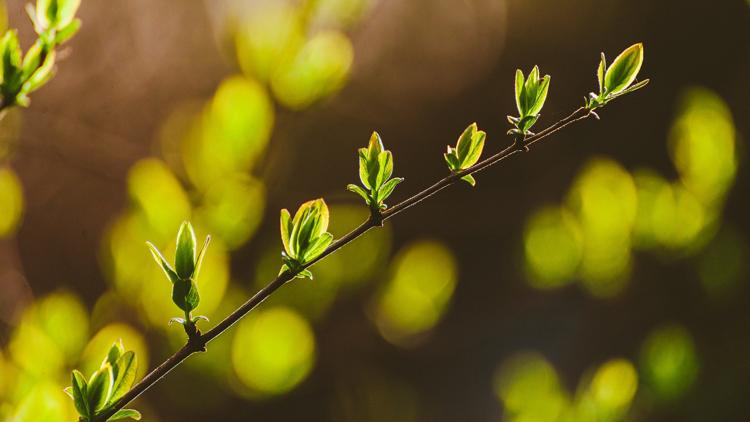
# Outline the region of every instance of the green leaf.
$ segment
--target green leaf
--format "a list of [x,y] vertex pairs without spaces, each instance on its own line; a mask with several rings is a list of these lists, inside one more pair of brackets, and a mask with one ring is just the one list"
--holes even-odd
[[16,94],[22,81],[20,79],[20,68],[22,60],[22,54],[18,40],[16,30],[8,30],[3,37],[0,46],[0,50],[2,53],[2,82],[3,94]]
[[371,135],[370,139],[368,143],[368,152],[369,158],[376,158],[380,153],[384,151],[384,147],[382,139],[377,131],[374,131]]
[[397,177],[389,180],[381,186],[380,190],[378,193],[378,200],[379,204],[386,200],[392,193],[395,188],[399,183],[403,182],[404,178]]
[[476,123],[472,123],[463,131],[458,140],[456,146],[456,151],[459,165],[463,164],[470,151],[472,147],[472,138],[477,131],[477,127]]
[[642,42],[631,46],[618,55],[607,70],[605,76],[605,88],[607,93],[611,95],[616,95],[631,85],[637,76],[643,62],[644,52]]
[[539,115],[531,115],[524,117],[519,123],[519,128],[524,135],[528,132],[531,127],[535,124],[539,117]]
[[370,204],[370,199],[369,195],[364,189],[357,185],[353,184],[348,184],[346,189],[357,194],[363,198],[368,205]]
[[55,10],[54,8],[53,18],[56,14],[57,0],[37,0],[35,12],[36,16],[35,21],[38,23],[42,30],[46,30],[50,25],[50,21],[49,10],[54,2]]
[[602,94],[604,93],[604,74],[606,67],[606,58],[604,52],[601,53],[601,58],[597,71],[597,77],[599,89],[599,93]]
[[44,46],[41,40],[37,40],[29,49],[23,59],[22,64],[22,75],[23,80],[28,79],[37,69],[40,65],[43,58],[42,55],[46,56]]
[[177,273],[173,270],[171,266],[164,257],[157,247],[150,242],[145,242],[149,248],[154,259],[157,263],[163,270],[165,274],[172,283],[174,283],[179,280]]
[[519,113],[519,117],[524,115],[524,109],[522,106],[522,99],[524,83],[524,77],[523,72],[517,68],[515,76],[515,93],[517,109]]
[[175,256],[175,268],[178,276],[182,279],[190,279],[194,273],[196,260],[196,237],[192,226],[189,222],[185,221],[180,226],[177,237],[177,244]]
[[478,161],[481,156],[486,138],[486,133],[483,131],[476,130],[476,124],[474,124],[474,130],[471,137],[470,146],[465,156],[461,159],[460,166],[461,170],[471,167]]
[[367,148],[361,148],[358,150],[359,164],[359,175],[361,183],[368,189],[372,188],[369,181],[370,175],[368,165],[368,152]]
[[471,175],[466,175],[460,178],[470,184],[471,186],[475,186],[476,182],[473,176]]
[[117,375],[117,361],[121,355],[125,352],[124,347],[121,340],[114,343],[109,350],[107,355],[102,365],[109,364],[113,366],[113,371],[115,378]]
[[120,399],[123,395],[129,391],[135,380],[137,368],[137,357],[133,351],[127,351],[119,357],[116,363],[116,367],[118,368],[116,376],[113,382],[113,389],[108,403],[113,403]]
[[393,162],[392,155],[391,151],[382,151],[378,156],[378,173],[374,187],[376,190],[380,188],[384,182],[388,180],[391,176],[393,171]]
[[315,200],[309,201],[301,205],[294,218],[294,226],[291,237],[292,243],[296,244],[296,248],[297,258],[304,256],[306,249],[310,246],[311,242],[327,230],[329,222],[329,210],[324,200],[321,198]]
[[287,254],[294,257],[294,253],[290,246],[290,234],[293,228],[290,212],[286,209],[282,209],[280,217],[280,227],[281,237],[284,249]]
[[81,19],[73,19],[69,24],[58,30],[55,36],[55,44],[58,45],[62,44],[66,42],[74,36],[79,30],[81,26]]
[[179,280],[173,284],[172,298],[174,303],[181,309],[186,312],[189,312],[197,308],[200,301],[200,297],[195,283],[191,278],[186,280]]
[[131,409],[122,409],[118,411],[112,416],[107,421],[114,421],[129,418],[136,420],[141,420],[141,414],[137,410]]
[[91,416],[91,412],[89,410],[87,381],[81,372],[77,370],[73,370],[72,375],[72,393],[76,409],[81,416],[87,417]]
[[207,235],[205,239],[202,247],[196,259],[195,269],[193,274],[193,278],[197,280],[206,252],[211,240],[211,236]]
[[547,97],[549,87],[551,78],[549,75],[545,75],[541,82],[536,86],[534,94],[534,98],[532,102],[530,108],[528,112],[529,115],[537,115],[542,109]]
[[297,278],[309,278],[307,279],[313,280],[313,275],[311,271],[307,270],[302,270],[294,277]]
[[530,110],[533,106],[536,98],[536,92],[538,84],[539,78],[539,71],[538,66],[535,65],[529,74],[525,82],[522,93],[521,104],[524,111],[522,115],[520,115],[524,117],[530,114]]
[[51,79],[54,74],[56,55],[55,51],[50,51],[47,55],[44,62],[42,64],[23,85],[23,93],[30,93],[40,88]]
[[112,366],[108,364],[105,364],[91,376],[88,382],[88,406],[94,413],[105,407],[111,397],[113,384],[113,377]]
[[331,243],[333,239],[333,235],[330,233],[323,233],[317,238],[313,241],[305,253],[303,259],[303,263],[307,263],[313,260],[322,254],[327,248]]
[[67,27],[74,19],[76,13],[80,5],[81,0],[57,0],[58,5],[57,16],[57,29],[61,30]]
[[457,155],[455,149],[448,145],[447,152],[443,154],[447,164],[448,164],[449,170],[453,171],[457,171],[459,168],[459,163]]

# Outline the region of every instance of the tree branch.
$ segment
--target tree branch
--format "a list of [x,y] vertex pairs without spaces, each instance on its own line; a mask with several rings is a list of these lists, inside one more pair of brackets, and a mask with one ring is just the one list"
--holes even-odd
[[[335,241],[318,257],[300,268],[298,272],[311,266],[359,237],[372,228],[382,226],[382,222],[391,218],[437,193],[449,186],[458,183],[463,176],[472,175],[500,162],[517,153],[527,151],[529,147],[571,124],[596,114],[582,106],[566,117],[534,135],[523,139],[516,138],[512,144],[499,152],[462,171],[453,173],[414,195],[386,210],[379,216],[373,216],[352,231]],[[160,380],[192,354],[201,351],[205,351],[206,344],[223,333],[260,304],[282,286],[295,277],[296,273],[284,272],[272,281],[210,330],[189,340],[187,344],[148,374],[119,400],[113,407],[95,418],[94,422],[105,421]]]

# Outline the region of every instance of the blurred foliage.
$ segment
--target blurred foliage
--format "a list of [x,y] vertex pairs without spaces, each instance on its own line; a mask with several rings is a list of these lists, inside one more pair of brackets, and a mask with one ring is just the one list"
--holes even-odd
[[0,420],[17,421],[61,421],[74,420],[76,413],[72,403],[63,392],[63,388],[69,383],[69,368],[79,362],[89,337],[89,315],[78,297],[68,292],[59,291],[40,298],[32,305],[25,309],[7,347],[7,354],[0,353]]
[[742,281],[747,279],[747,273],[748,267],[747,258],[750,254],[750,247],[745,239],[737,229],[725,227],[705,249],[698,263],[698,274],[705,289],[711,296],[717,299],[727,299],[731,297],[731,293],[737,288]]
[[696,379],[699,368],[699,363],[692,337],[684,327],[677,325],[664,325],[653,330],[646,339],[641,352],[641,365],[647,388],[658,400],[669,401],[679,398],[689,389]]
[[389,279],[382,288],[373,305],[371,315],[381,334],[388,341],[401,346],[409,345],[418,340],[436,325],[445,313],[453,295],[457,282],[458,271],[456,262],[451,251],[441,243],[430,240],[422,240],[407,245],[398,253],[391,265]]
[[293,388],[307,377],[314,364],[316,351],[315,337],[311,327],[306,320],[293,310],[283,307],[272,307],[256,311],[239,322],[232,346],[232,364],[237,377],[248,390],[247,394],[265,396],[285,393]]
[[576,395],[571,395],[565,388],[555,368],[542,356],[535,352],[521,352],[505,360],[495,373],[494,382],[495,392],[503,405],[505,421],[528,421],[551,422],[559,421],[594,422],[619,421],[626,416],[634,400],[638,387],[638,376],[634,367],[628,360],[620,358],[608,360],[599,366],[590,370],[582,377]]
[[[313,283],[298,283],[291,289],[280,289],[266,301],[271,305],[284,305],[292,308],[309,318],[319,320],[325,317],[337,298],[360,289],[368,281],[379,275],[381,269],[386,263],[390,253],[392,233],[389,225],[379,230],[371,230],[346,247],[329,256],[315,266],[316,277]],[[366,208],[350,205],[331,205],[331,209],[330,232],[339,237],[354,229],[369,217],[369,213]],[[253,288],[260,289],[278,274],[278,266],[279,254],[277,245],[272,245],[257,262]]]
[[15,173],[10,167],[0,166],[0,205],[0,234],[0,238],[10,236],[14,234],[22,218],[24,206],[24,200],[22,187],[20,181]]
[[[341,31],[356,21],[366,9],[364,1],[304,1],[300,2],[273,2],[254,9],[237,23],[234,34],[238,62],[243,74],[226,77],[208,102],[190,101],[177,106],[165,119],[155,138],[163,158],[145,158],[135,163],[128,173],[128,190],[132,204],[109,226],[102,248],[102,264],[119,297],[146,319],[140,321],[164,330],[173,311],[169,302],[170,285],[151,261],[143,242],[150,239],[170,260],[175,252],[172,235],[183,220],[192,220],[199,236],[210,233],[213,238],[197,282],[201,293],[201,312],[212,317],[229,301],[238,305],[238,301],[225,297],[228,290],[240,293],[231,283],[230,253],[248,242],[261,224],[266,208],[266,186],[253,172],[264,156],[274,128],[276,103],[299,110],[335,93],[347,79],[353,58],[351,43]],[[289,326],[307,334],[312,350],[307,362],[292,362],[283,356],[269,364],[269,374],[249,373],[247,364],[233,364],[239,395],[259,396],[284,393],[305,378],[313,364],[315,336],[298,311],[308,317],[321,316],[335,298],[340,285],[359,283],[369,277],[387,256],[391,236],[386,232],[369,234],[355,247],[320,266],[321,276],[313,286],[301,285],[292,295],[284,289],[272,299],[273,303],[295,306],[296,310],[283,307],[286,313],[270,313],[264,324],[249,324],[235,336],[226,335],[226,353],[248,344],[248,339],[266,335],[262,328],[272,324]],[[258,264],[258,283],[266,283],[276,275],[278,267],[268,273],[266,263],[278,260],[278,246],[274,244],[273,251]],[[334,222],[331,229],[340,234],[339,224],[347,226],[362,215],[361,211],[343,207],[340,222]],[[205,362],[191,365],[197,371],[226,378],[227,372]],[[270,352],[258,348],[250,362],[267,359]],[[172,329],[168,336],[176,345],[185,340]],[[279,348],[291,339],[283,337],[275,340]],[[361,258],[350,268],[349,260],[355,256]],[[314,294],[302,301],[301,296],[308,291]],[[141,358],[142,354],[137,343],[132,346]],[[364,254],[370,247],[382,252]],[[298,374],[296,380],[287,377],[293,372]]]
[[341,28],[351,23],[359,16],[367,1],[306,1],[295,7],[292,2],[280,1],[268,7],[265,13],[252,14],[240,24],[236,36],[236,50],[238,63],[245,74],[268,84],[279,103],[296,110],[304,108],[340,89],[347,79],[353,60],[353,48],[347,36],[341,32]]
[[[638,169],[631,173],[610,159],[596,158],[586,165],[573,183],[565,207],[549,207],[532,215],[527,222],[524,234],[525,260],[529,283],[535,288],[554,289],[577,279],[595,296],[608,297],[618,294],[625,286],[631,270],[633,249],[647,250],[678,257],[697,253],[709,243],[717,231],[726,194],[733,183],[737,167],[734,126],[727,106],[717,95],[703,88],[691,88],[684,93],[668,140],[671,155],[680,177],[672,183],[650,169]],[[702,266],[701,278],[720,280],[722,276],[712,277],[707,270],[721,271],[715,264],[711,267],[711,255],[707,255]],[[742,251],[740,246],[728,246],[737,252],[733,258],[729,250],[728,264]],[[736,263],[725,279],[737,278],[730,272],[740,273]],[[735,245],[741,244],[742,240],[734,240]]]

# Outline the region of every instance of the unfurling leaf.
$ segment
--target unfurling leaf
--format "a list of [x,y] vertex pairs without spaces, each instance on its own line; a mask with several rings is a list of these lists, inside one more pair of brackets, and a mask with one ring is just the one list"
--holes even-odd
[[[172,300],[179,308],[185,312],[185,318],[180,319],[187,330],[194,324],[190,315],[191,311],[197,308],[200,298],[196,282],[197,277],[210,241],[210,236],[207,236],[200,251],[196,254],[196,238],[192,225],[188,222],[183,222],[178,230],[174,269],[155,246],[149,242],[147,243],[154,258],[172,283]],[[171,322],[178,321],[173,318]],[[191,333],[195,329],[190,329]]]
[[112,393],[113,381],[113,374],[111,365],[107,363],[94,373],[90,378],[88,382],[88,403],[89,409],[97,412],[105,407],[105,406],[109,401]]
[[[137,366],[137,360],[134,351],[125,351],[121,341],[114,343],[105,357],[99,369],[93,373],[88,381],[77,369],[72,371],[72,385],[64,390],[74,399],[75,407],[80,416],[80,420],[87,421],[95,419],[105,412],[109,411],[132,387],[135,381]],[[134,410],[116,412],[120,420],[128,417],[139,419],[141,414]],[[115,420],[113,417],[107,420]]]
[[81,416],[88,417],[91,415],[88,402],[88,390],[87,382],[83,374],[77,370],[73,370],[72,375],[72,395],[76,409]]
[[610,101],[618,97],[634,91],[641,88],[646,85],[649,81],[648,79],[634,83],[642,65],[644,57],[644,49],[642,43],[638,43],[629,47],[618,55],[609,67],[607,67],[606,58],[603,52],[597,70],[597,80],[599,89],[599,93],[590,93],[588,98],[586,98],[586,108],[592,110],[604,106]]
[[517,109],[519,113],[518,117],[508,116],[508,121],[515,127],[508,132],[511,134],[527,135],[531,127],[537,120],[546,100],[549,88],[551,78],[548,74],[541,78],[538,66],[534,66],[527,78],[524,78],[523,72],[519,69],[516,71],[514,84]]
[[[373,132],[366,148],[360,148],[358,151],[359,169],[359,175],[363,188],[353,184],[346,186],[348,190],[360,195],[370,208],[372,212],[379,212],[386,208],[384,201],[392,192],[395,187],[402,179],[397,178],[391,179],[393,172],[393,159],[392,152],[385,149],[381,137],[377,132]],[[396,183],[391,181],[399,179]]]
[[196,239],[194,231],[191,224],[188,222],[183,222],[179,229],[177,237],[177,246],[175,256],[175,269],[178,275],[182,279],[187,279],[192,277],[195,268],[196,258]]
[[621,92],[633,83],[643,63],[643,47],[642,43],[638,43],[625,50],[616,57],[606,72],[605,77],[605,91],[611,95],[615,95]]
[[137,410],[131,409],[122,409],[118,411],[112,416],[107,421],[115,421],[130,418],[130,419],[139,420],[141,419],[141,414]]
[[333,236],[327,232],[329,221],[329,213],[327,205],[323,199],[317,199],[303,203],[292,218],[288,210],[284,209],[281,212],[280,224],[282,241],[284,248],[282,255],[283,264],[280,274],[286,271],[295,272],[298,277],[305,276],[308,272],[303,271],[304,266],[314,260],[324,252],[331,243]]
[[[486,132],[478,130],[477,123],[471,123],[463,132],[460,136],[455,147],[448,146],[448,152],[444,155],[450,170],[454,173],[456,173],[474,166],[479,161],[483,149],[486,137]],[[464,175],[461,179],[466,181],[473,186],[475,185],[475,179],[470,175]]]

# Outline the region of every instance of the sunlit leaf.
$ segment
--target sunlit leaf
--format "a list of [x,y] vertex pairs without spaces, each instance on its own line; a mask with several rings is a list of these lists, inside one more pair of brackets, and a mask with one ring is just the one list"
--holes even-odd
[[619,54],[613,61],[607,70],[604,78],[606,93],[610,95],[618,94],[632,84],[641,68],[644,56],[643,43],[638,43],[631,46]]

